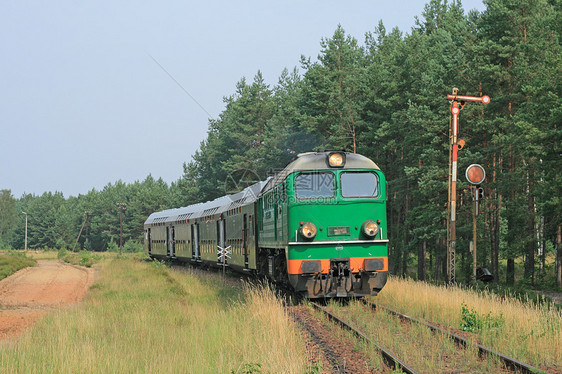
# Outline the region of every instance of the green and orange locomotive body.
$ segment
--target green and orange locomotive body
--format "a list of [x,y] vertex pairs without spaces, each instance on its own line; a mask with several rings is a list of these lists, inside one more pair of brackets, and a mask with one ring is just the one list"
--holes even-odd
[[388,268],[388,244],[386,213],[386,181],[384,175],[373,161],[361,155],[343,152],[309,152],[301,155],[273,177],[249,187],[237,194],[225,196],[207,203],[154,213],[145,221],[145,249],[151,257],[181,260],[212,265],[219,265],[217,248],[229,248],[231,253],[226,265],[236,270],[249,271],[269,276],[277,282],[287,284],[308,298],[357,297],[377,294],[386,283]]

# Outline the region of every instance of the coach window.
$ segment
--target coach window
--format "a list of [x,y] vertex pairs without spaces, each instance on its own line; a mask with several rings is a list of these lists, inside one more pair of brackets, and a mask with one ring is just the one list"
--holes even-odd
[[326,198],[334,197],[335,193],[335,181],[334,174],[330,172],[322,172],[320,173],[302,173],[298,175],[295,180],[295,189],[297,199]]
[[371,172],[342,172],[340,176],[342,197],[377,197],[379,194],[379,181],[377,175]]

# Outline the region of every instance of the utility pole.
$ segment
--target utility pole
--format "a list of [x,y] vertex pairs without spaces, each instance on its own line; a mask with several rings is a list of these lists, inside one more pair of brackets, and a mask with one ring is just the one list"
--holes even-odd
[[458,145],[459,119],[460,110],[462,109],[467,101],[479,102],[483,104],[488,104],[491,99],[487,96],[476,97],[470,96],[463,96],[458,94],[458,89],[454,87],[452,95],[447,95],[447,99],[451,101],[451,110],[452,118],[450,132],[450,152],[449,175],[448,219],[447,232],[447,279],[449,283],[455,283],[456,249],[456,211],[457,189],[457,167]]
[[82,232],[89,218],[90,212],[87,211],[83,214],[85,214],[85,217],[82,225],[72,250],[72,252],[74,252],[77,244],[81,235]]
[[126,204],[124,203],[117,203],[118,208],[119,206],[120,212],[120,239],[119,254],[121,255],[122,251],[123,239],[122,241],[123,228],[122,221],[123,215],[123,211],[126,210]]
[[27,235],[28,221],[28,217],[27,213],[22,211],[21,213],[25,215],[25,234],[24,245],[24,249],[27,250]]

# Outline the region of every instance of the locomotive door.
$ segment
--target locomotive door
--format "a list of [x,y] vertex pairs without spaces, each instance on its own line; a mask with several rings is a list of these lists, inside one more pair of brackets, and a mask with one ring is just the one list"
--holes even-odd
[[243,244],[244,258],[244,262],[246,269],[248,266],[248,221],[247,214],[243,214]]
[[151,233],[151,229],[149,227],[147,230],[147,246],[148,254],[151,255],[152,245]]
[[199,229],[198,224],[192,224],[192,256],[194,260],[195,260],[200,258],[199,237]]

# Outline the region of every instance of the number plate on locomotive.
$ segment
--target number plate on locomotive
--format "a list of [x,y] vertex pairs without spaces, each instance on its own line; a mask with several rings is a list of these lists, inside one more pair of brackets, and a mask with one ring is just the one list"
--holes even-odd
[[328,228],[328,236],[349,236],[350,234],[350,227],[342,226],[331,226],[329,227]]

